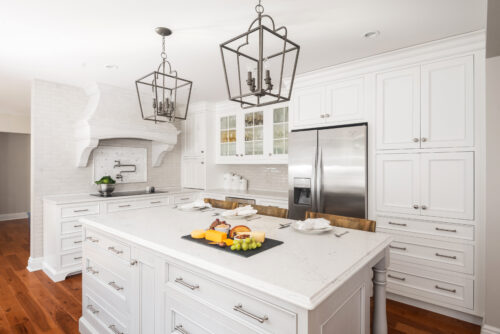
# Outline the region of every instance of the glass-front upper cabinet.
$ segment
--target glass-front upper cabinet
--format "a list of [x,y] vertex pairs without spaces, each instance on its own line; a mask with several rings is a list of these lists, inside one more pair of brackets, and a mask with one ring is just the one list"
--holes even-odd
[[237,131],[236,126],[236,115],[230,115],[226,116],[220,117],[220,156],[235,156],[236,154]]
[[244,138],[245,146],[244,151],[246,156],[264,155],[264,111],[256,111],[254,112],[249,112],[245,113],[244,120]]
[[288,107],[283,107],[279,108],[272,109],[273,115],[273,154],[276,155],[284,154],[288,154],[288,124],[289,120],[288,111]]

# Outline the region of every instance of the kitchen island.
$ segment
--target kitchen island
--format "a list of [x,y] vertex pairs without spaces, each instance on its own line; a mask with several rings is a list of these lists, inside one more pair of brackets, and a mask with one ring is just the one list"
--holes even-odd
[[387,333],[387,326],[385,312],[385,271],[388,264],[388,247],[391,239],[388,235],[352,230],[340,238],[331,233],[316,235],[306,235],[289,228],[279,229],[279,223],[287,220],[264,216],[251,221],[241,220],[227,221],[233,225],[245,224],[253,230],[266,231],[266,237],[281,240],[283,244],[248,258],[180,238],[195,229],[207,228],[220,210],[201,212],[183,212],[171,207],[159,207],[79,219],[84,224],[83,261],[83,312],[79,327],[82,333],[213,333],[217,334],[272,333],[282,334],[331,333],[370,333],[370,289],[373,269],[375,308],[373,333]]

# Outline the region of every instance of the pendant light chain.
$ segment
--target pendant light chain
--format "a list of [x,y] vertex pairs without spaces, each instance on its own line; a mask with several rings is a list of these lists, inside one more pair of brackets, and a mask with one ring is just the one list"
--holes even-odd
[[259,0],[259,1],[258,5],[256,5],[255,9],[259,16],[261,16],[263,14],[264,10],[264,8],[262,4],[261,5],[262,0]]
[[162,48],[161,57],[163,60],[164,62],[167,58],[166,49],[165,36],[162,36]]

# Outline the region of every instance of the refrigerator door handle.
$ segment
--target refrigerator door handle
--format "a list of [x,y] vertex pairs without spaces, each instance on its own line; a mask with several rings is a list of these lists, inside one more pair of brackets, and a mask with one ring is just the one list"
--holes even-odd
[[316,145],[314,152],[314,154],[312,164],[312,171],[311,188],[311,192],[312,202],[311,209],[313,212],[317,212],[317,195],[316,191],[317,173],[318,150],[318,148]]
[[318,155],[317,161],[316,182],[315,186],[316,196],[316,212],[322,212],[322,200],[321,196],[322,190],[322,186],[323,166],[322,149],[320,145],[317,155]]

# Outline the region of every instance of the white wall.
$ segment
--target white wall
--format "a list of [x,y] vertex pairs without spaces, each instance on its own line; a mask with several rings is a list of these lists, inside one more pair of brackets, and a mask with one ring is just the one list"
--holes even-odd
[[485,323],[489,325],[500,329],[500,290],[498,287],[500,280],[500,212],[498,208],[500,201],[500,88],[500,56],[486,59],[486,99],[487,103],[486,138],[487,142],[486,147],[486,178],[487,182],[486,191],[486,257],[485,261],[486,273]]
[[[73,130],[76,121],[80,119],[88,100],[83,89],[75,87],[43,81],[35,80],[32,86],[31,109],[32,178],[31,187],[31,209],[32,213],[31,236],[31,258],[43,256],[43,241],[42,200],[44,196],[71,193],[88,193],[95,192],[95,187],[92,183],[92,159],[87,168],[76,168],[76,162],[75,143],[73,137]],[[120,185],[119,191],[123,191],[144,189],[148,185],[153,185],[159,188],[164,187],[180,187],[180,177],[181,137],[173,151],[168,152],[161,167],[151,168],[151,142],[131,139],[118,139],[101,141],[100,145],[116,146],[145,147],[148,151],[148,183],[125,184]]]
[[26,134],[0,132],[0,216],[19,213],[27,213],[30,209],[30,136]]

